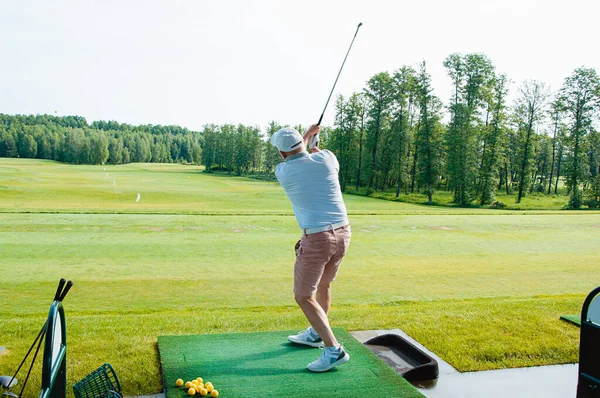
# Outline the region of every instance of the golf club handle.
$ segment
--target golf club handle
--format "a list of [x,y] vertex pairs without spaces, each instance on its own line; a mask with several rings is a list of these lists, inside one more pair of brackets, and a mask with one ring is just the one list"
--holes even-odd
[[65,288],[62,293],[58,299],[58,301],[62,302],[72,286],[73,286],[73,282],[69,280],[67,283]]
[[322,113],[320,117],[318,122],[317,122],[316,126],[320,126],[321,123],[324,116],[324,113]]
[[60,296],[62,290],[66,282],[67,281],[63,278],[61,278],[59,282],[57,290],[54,297],[54,301],[58,300]]

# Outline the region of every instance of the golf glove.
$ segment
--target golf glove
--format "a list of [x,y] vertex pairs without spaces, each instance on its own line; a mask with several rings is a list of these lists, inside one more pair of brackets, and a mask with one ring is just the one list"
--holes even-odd
[[308,150],[312,150],[314,148],[318,148],[319,142],[319,134],[316,134],[309,138],[309,139],[307,143],[308,149]]

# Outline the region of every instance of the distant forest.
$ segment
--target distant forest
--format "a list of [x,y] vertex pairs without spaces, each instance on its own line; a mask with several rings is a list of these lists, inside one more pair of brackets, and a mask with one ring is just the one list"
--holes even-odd
[[[508,103],[510,80],[506,75],[497,73],[490,59],[485,54],[450,54],[443,63],[453,83],[452,99],[445,105],[434,93],[425,61],[416,67],[404,66],[393,72],[381,72],[370,78],[363,90],[348,97],[337,96],[334,126],[322,128],[321,147],[331,149],[339,159],[341,189],[370,192],[395,190],[396,195],[420,192],[431,202],[434,193],[441,190],[452,193],[455,205],[495,205],[498,190],[515,195],[517,203],[527,194],[558,194],[561,189],[569,198],[568,209],[600,208],[600,134],[598,127],[600,112],[600,78],[594,69],[581,67],[573,71],[558,91],[552,93],[544,82],[528,80],[518,84],[512,103]],[[206,124],[200,132],[176,126],[131,125],[108,121],[95,121],[90,124],[80,116],[12,115],[0,114],[0,157],[14,157],[48,159],[75,164],[120,164],[132,162],[179,162],[205,165],[207,172],[224,171],[238,175],[254,174],[270,177],[281,158],[267,140],[282,126],[272,120],[263,132],[259,126]],[[303,126],[294,126],[302,132]]]

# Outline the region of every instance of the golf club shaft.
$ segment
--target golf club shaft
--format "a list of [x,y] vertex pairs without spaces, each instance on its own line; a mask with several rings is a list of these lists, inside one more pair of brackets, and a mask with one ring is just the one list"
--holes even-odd
[[11,380],[11,381],[16,378],[16,376],[27,359],[36,344],[39,341],[43,340],[45,333],[47,325],[47,320],[46,322],[41,329],[27,353],[19,366],[15,372]]
[[45,336],[47,328],[47,323],[46,323],[43,328],[43,332],[39,341],[37,347],[27,374],[24,383],[23,383],[19,397],[22,397],[28,381],[29,377],[34,365],[36,359]]
[[317,124],[315,125],[319,126],[321,124],[324,114],[329,102],[340,75],[347,58],[357,34],[359,29],[362,24],[363,23],[359,23],[356,30],[355,34],[353,38],[346,54],[340,69],[335,80],[335,81],[328,98],[322,113]]

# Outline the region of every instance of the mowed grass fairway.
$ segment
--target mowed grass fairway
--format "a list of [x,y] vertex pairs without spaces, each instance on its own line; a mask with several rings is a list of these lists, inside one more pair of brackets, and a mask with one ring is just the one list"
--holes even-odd
[[[294,245],[300,234],[289,203],[278,183],[206,174],[196,167],[176,165],[72,166],[52,162],[1,158],[0,163],[0,268],[3,272],[0,293],[0,344],[8,349],[0,358],[0,374],[13,374],[45,320],[59,277],[69,278],[76,283],[66,299],[69,386],[106,361],[114,366],[128,396],[162,390],[156,343],[158,335],[215,333],[302,329],[306,323],[292,296]],[[385,201],[349,195],[345,197],[353,228],[352,244],[333,289],[332,323],[348,330],[401,328],[461,371],[577,362],[579,329],[558,319],[561,314],[578,314],[585,295],[600,283],[600,212],[510,212],[497,210],[444,208]],[[29,396],[38,396],[41,370],[36,370],[28,383]]]

